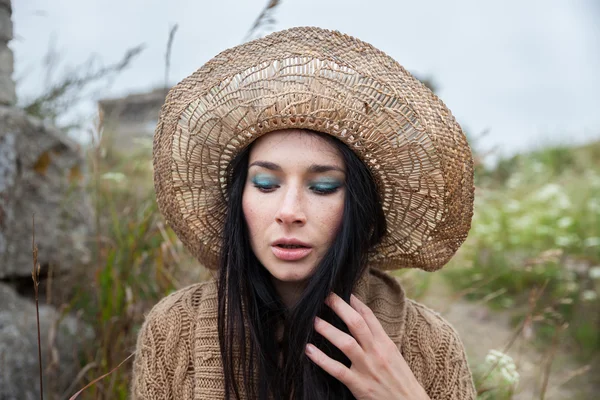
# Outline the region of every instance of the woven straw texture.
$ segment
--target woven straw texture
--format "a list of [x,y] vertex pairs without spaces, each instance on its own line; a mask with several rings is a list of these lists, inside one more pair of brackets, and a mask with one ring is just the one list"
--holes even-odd
[[387,233],[382,243],[371,251],[370,264],[383,270],[412,267],[432,271],[442,267],[454,254],[465,239],[470,228],[473,206],[473,168],[471,152],[462,130],[444,104],[427,88],[390,57],[370,45],[350,36],[317,28],[292,28],[224,51],[170,90],[161,112],[154,139],[155,186],[159,207],[170,225],[190,251],[208,268],[217,268],[227,204],[224,185],[227,166],[238,151],[269,131],[291,128],[310,129],[335,136],[348,145],[372,171],[381,194],[388,227]]

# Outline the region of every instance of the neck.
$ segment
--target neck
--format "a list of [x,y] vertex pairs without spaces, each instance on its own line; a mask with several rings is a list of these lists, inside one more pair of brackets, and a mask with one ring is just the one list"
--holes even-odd
[[278,280],[273,277],[273,283],[281,299],[284,304],[288,309],[293,307],[298,301],[304,290],[306,286],[306,282],[287,282]]

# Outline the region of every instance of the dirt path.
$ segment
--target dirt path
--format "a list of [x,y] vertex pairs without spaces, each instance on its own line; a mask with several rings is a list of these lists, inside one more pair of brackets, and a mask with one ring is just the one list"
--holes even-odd
[[[454,298],[450,289],[439,275],[433,274],[431,283],[424,296],[417,299],[421,302],[437,311],[456,328],[465,346],[471,365],[478,365],[484,362],[485,357],[490,349],[504,351],[515,335],[516,329],[510,325],[511,313],[491,311],[486,305]],[[553,362],[545,399],[557,399],[583,400],[600,399],[600,394],[594,390],[588,377],[591,371],[576,377],[567,383],[561,384],[583,366],[576,364],[563,349],[559,349]],[[520,375],[520,380],[514,400],[539,399],[542,375],[547,364],[548,355],[540,353],[520,336],[506,352],[514,360]]]

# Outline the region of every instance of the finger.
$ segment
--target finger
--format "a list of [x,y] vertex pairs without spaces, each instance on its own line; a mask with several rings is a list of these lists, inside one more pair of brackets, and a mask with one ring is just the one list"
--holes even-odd
[[352,293],[350,300],[350,305],[359,313],[366,323],[370,330],[376,342],[380,342],[384,339],[389,339],[389,337],[385,331],[383,327],[371,309],[354,295]]
[[305,354],[316,364],[329,374],[337,379],[350,388],[353,383],[353,379],[354,375],[350,369],[338,361],[333,359],[328,356],[315,346],[309,343],[306,347]]
[[373,346],[373,335],[367,323],[360,314],[340,297],[337,294],[333,293],[326,299],[326,304],[337,314],[348,327],[349,330],[352,335],[365,350],[367,350]]
[[316,316],[314,326],[316,331],[329,341],[340,350],[354,363],[360,363],[365,358],[363,350],[355,338],[340,330],[328,322],[317,317]]

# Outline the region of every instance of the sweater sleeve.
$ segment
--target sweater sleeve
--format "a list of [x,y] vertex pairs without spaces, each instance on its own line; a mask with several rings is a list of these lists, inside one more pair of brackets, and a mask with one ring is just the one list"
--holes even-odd
[[401,350],[411,369],[432,400],[475,400],[477,396],[476,391],[463,344],[454,328],[438,314],[424,306],[413,301],[409,301],[407,309],[405,333]]
[[132,373],[131,388],[131,400],[155,400],[187,398],[192,398],[192,381],[188,373],[191,369],[192,360],[190,343],[192,326],[190,307],[192,303],[190,299],[195,287],[189,287],[169,295],[156,304],[148,314],[142,326],[138,336]]

